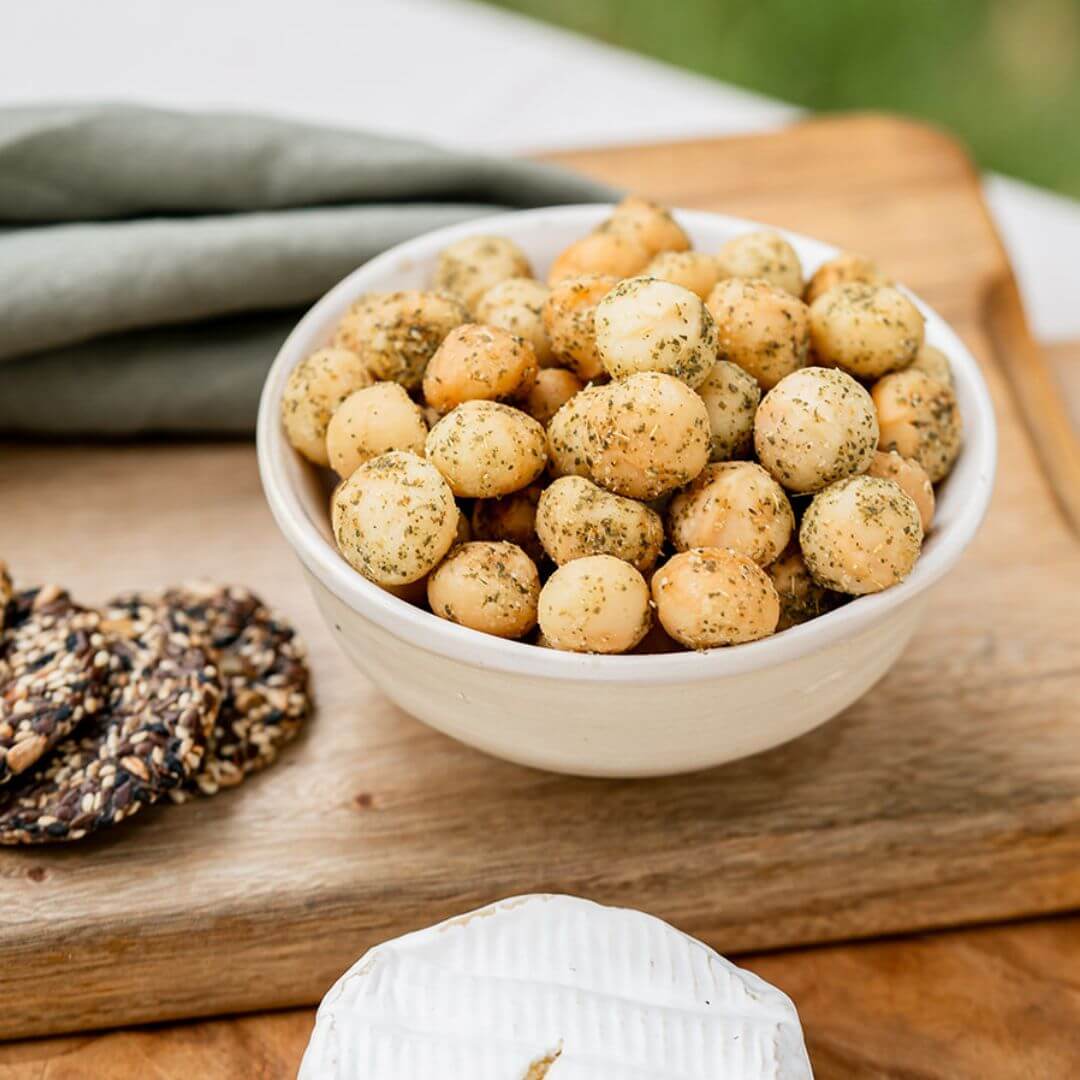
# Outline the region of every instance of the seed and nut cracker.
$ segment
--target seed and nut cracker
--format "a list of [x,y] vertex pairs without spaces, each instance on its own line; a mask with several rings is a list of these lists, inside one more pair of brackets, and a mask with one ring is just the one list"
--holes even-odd
[[210,796],[222,788],[238,785],[246,776],[274,762],[281,747],[295,737],[311,709],[305,648],[293,628],[250,591],[242,587],[198,584],[156,593],[134,593],[119,597],[109,607],[110,618],[126,614],[143,618],[154,610],[176,630],[204,640],[212,651],[220,673],[224,694],[203,765],[193,779],[170,793],[175,801],[183,801],[195,791]]
[[6,563],[0,559],[0,630],[4,629],[8,607],[14,597],[14,585]]
[[125,619],[119,627],[103,620],[107,630],[106,705],[32,771],[0,791],[0,844],[21,844],[76,840],[122,820],[184,784],[199,770],[220,704],[221,686],[210,652],[196,639],[155,617]]
[[5,785],[34,765],[38,760],[74,730],[86,717],[94,715],[102,704],[102,684],[108,661],[98,613],[76,606],[65,591],[52,585],[11,596],[4,606],[4,628],[0,637],[0,785]]

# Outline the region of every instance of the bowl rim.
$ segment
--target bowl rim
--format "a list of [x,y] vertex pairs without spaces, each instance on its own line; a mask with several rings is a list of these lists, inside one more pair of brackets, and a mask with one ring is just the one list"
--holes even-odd
[[[377,286],[380,275],[409,263],[430,258],[441,247],[482,230],[514,236],[519,225],[580,225],[583,234],[609,214],[614,204],[596,203],[500,213],[431,231],[388,250],[354,270],[319,299],[298,322],[280,348],[268,372],[260,398],[256,432],[257,458],[262,485],[274,519],[307,570],[347,607],[394,636],[440,656],[481,669],[565,681],[650,685],[695,682],[745,674],[793,661],[850,638],[931,587],[953,567],[978,530],[989,506],[997,460],[997,427],[989,389],[974,357],[949,324],[918,296],[902,286],[935,331],[970,402],[964,415],[965,435],[964,455],[974,455],[973,482],[955,509],[955,517],[936,534],[934,547],[922,555],[907,580],[882,592],[861,597],[811,621],[754,642],[697,652],[607,655],[571,653],[503,639],[441,619],[383,590],[351,567],[311,522],[285,468],[287,455],[296,454],[288,444],[279,420],[280,401],[287,377],[300,358],[324,342],[317,336],[331,313],[343,310],[349,301]],[[747,219],[709,212],[673,208],[674,215],[691,230],[720,228],[733,233],[769,228],[828,259],[842,250],[802,234]]]

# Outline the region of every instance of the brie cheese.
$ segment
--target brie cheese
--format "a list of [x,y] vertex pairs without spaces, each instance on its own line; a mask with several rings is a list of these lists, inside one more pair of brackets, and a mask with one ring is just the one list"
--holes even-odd
[[298,1080],[807,1080],[812,1074],[795,1007],[782,992],[657,918],[635,911],[605,907],[573,897],[536,895],[508,900],[375,947],[346,972],[323,999]]

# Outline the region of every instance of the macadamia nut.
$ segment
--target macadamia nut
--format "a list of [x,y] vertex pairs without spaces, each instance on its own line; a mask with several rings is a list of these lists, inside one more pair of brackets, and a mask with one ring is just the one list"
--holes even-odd
[[872,459],[866,475],[893,480],[912,498],[918,509],[924,534],[928,532],[932,521],[935,507],[935,497],[933,487],[925,470],[917,461],[902,457],[894,451],[885,452],[876,451]]
[[775,560],[788,544],[795,526],[793,510],[784,490],[760,465],[752,462],[726,462],[708,465],[686,489],[675,496],[668,509],[669,534],[677,551],[711,547],[726,548],[747,556],[763,567]]
[[486,325],[499,327],[527,340],[532,345],[538,364],[542,367],[548,365],[552,358],[550,341],[544,325],[542,315],[549,291],[542,283],[533,279],[519,277],[505,280],[488,290],[477,304],[476,313],[478,321]]
[[821,264],[809,280],[804,293],[804,300],[809,306],[821,295],[838,285],[856,282],[875,286],[891,284],[874,262],[860,255],[848,252],[839,255]]
[[931,377],[955,390],[955,380],[948,357],[940,349],[924,343],[917,352],[911,364],[909,369],[922,371]]
[[392,451],[365,462],[340,484],[333,497],[332,528],[339,550],[348,562],[364,576],[382,586],[406,585],[423,577],[439,563],[455,540],[460,515],[450,487],[434,467],[411,452]]
[[886,376],[874,384],[871,393],[877,410],[880,428],[879,446],[883,450],[893,450],[921,465],[932,483],[940,482],[951,470],[960,451],[962,440],[962,422],[955,394],[951,387],[933,378],[924,371],[910,369]]
[[528,633],[536,624],[540,582],[536,566],[523,550],[512,543],[480,541],[467,543],[454,548],[428,578],[427,595],[432,612],[440,617],[467,627],[503,638],[516,639]]
[[710,295],[706,304],[717,325],[718,358],[735,364],[754,376],[763,389],[769,389],[787,375],[806,365],[809,346],[808,309],[798,298],[764,280],[734,278],[719,282]]
[[590,385],[586,387],[562,406],[547,425],[547,438],[551,473],[555,478],[567,475],[590,476],[586,451],[587,429],[587,417],[592,405],[602,398],[608,390],[607,386]]
[[475,400],[465,402],[449,413],[431,429],[426,442],[426,457],[446,479],[455,496],[487,498],[502,496],[526,487],[538,477],[547,463],[547,442],[543,427],[522,411],[500,403]]
[[477,499],[473,505],[471,521],[472,532],[478,540],[508,541],[520,547],[537,564],[545,554],[536,531],[537,506],[542,488],[538,485],[531,485],[524,489],[499,498]]
[[777,593],[780,604],[780,617],[777,627],[779,631],[804,623],[836,608],[844,599],[843,595],[822,587],[814,580],[807,567],[797,543],[792,543],[783,554],[765,569]]
[[434,288],[459,298],[470,311],[474,311],[484,294],[501,282],[514,278],[532,278],[532,269],[527,258],[516,243],[506,237],[479,235],[464,238],[450,245],[439,254],[433,282]]
[[753,448],[754,419],[761,397],[761,389],[756,379],[745,370],[728,361],[718,361],[696,390],[706,405],[710,427],[710,460],[716,462],[749,455]]
[[893,287],[854,282],[835,286],[815,299],[810,309],[811,345],[820,364],[837,367],[858,378],[875,379],[909,365],[923,343],[924,321],[920,312],[905,295]]
[[616,206],[611,217],[597,230],[620,233],[633,238],[652,256],[669,251],[680,252],[691,248],[690,239],[678,224],[669,210],[651,201],[636,195],[628,195]]
[[779,601],[775,589],[763,570],[750,558],[729,550],[709,547],[691,550],[674,556],[652,576],[652,592],[659,620],[667,633],[689,649],[706,649],[756,640],[774,633],[779,617]]
[[762,279],[797,298],[803,294],[803,271],[798,255],[788,241],[775,231],[763,230],[737,236],[724,244],[716,255],[721,277]]
[[549,336],[553,355],[563,365],[569,368],[585,382],[602,374],[604,370],[596,346],[595,312],[598,304],[617,283],[618,279],[612,276],[593,275],[566,279],[553,287],[543,309],[543,320]]
[[621,282],[600,301],[595,312],[596,348],[606,371],[616,379],[644,371],[658,371],[681,379],[692,387],[700,384],[712,368],[717,359],[717,332],[711,316],[698,296],[684,288],[655,278],[639,277]]
[[694,293],[704,301],[718,282],[720,275],[720,270],[715,257],[706,253],[694,251],[666,251],[656,255],[643,271],[643,276],[652,277],[678,285]]
[[326,442],[328,427],[335,410],[352,393],[373,383],[373,377],[367,365],[358,354],[349,349],[333,347],[318,350],[297,364],[290,374],[282,397],[281,416],[287,439],[293,447],[314,464],[325,466],[329,464]]
[[638,241],[635,236],[611,230],[600,230],[581,238],[570,245],[559,254],[552,264],[547,281],[552,288],[567,280],[589,275],[609,276],[620,279],[638,274],[650,260],[652,253]]
[[583,389],[583,383],[571,371],[562,368],[549,367],[540,370],[524,404],[524,410],[540,423],[546,427],[562,406]]
[[603,388],[588,403],[585,420],[585,451],[589,471],[594,482],[618,494],[642,500],[654,499],[691,481],[707,464],[710,446],[709,416],[702,399],[682,381],[667,374],[644,371]]
[[539,602],[539,623],[546,642],[550,647],[565,651],[596,653],[623,653],[635,647],[651,627],[651,614],[648,587],[640,572],[628,563],[609,555],[600,554],[574,560],[556,569],[541,591]]
[[799,533],[800,546],[807,566],[816,581],[826,588],[855,595],[879,592],[900,582],[910,573],[921,552],[923,533],[916,503],[893,481],[869,476],[855,476],[832,484],[816,495],[804,514]]
[[555,481],[541,494],[536,515],[536,531],[546,552],[557,565],[590,555],[609,554],[630,563],[644,574],[653,566],[663,544],[663,527],[659,514],[643,504],[608,492],[582,477],[566,476]]
[[427,363],[450,330],[466,322],[469,314],[459,300],[433,292],[404,291],[395,293],[369,294],[353,305],[338,325],[334,343],[353,350],[361,356],[377,379],[395,381],[412,391],[420,386]]
[[526,398],[535,383],[538,368],[534,351],[528,342],[504,329],[476,324],[466,324],[451,330],[430,360],[423,379],[424,398],[429,405],[444,413],[469,400],[514,400]]
[[836,369],[810,367],[787,376],[765,396],[757,410],[755,420],[754,443],[759,460],[775,479],[789,490],[804,493],[816,491],[841,478],[864,472],[868,467],[878,443],[878,421],[871,395],[849,375]]
[[346,478],[367,460],[392,450],[406,450],[422,457],[428,430],[421,411],[399,384],[391,382],[381,382],[353,392],[336,409],[327,428],[326,445],[330,465],[341,478]]

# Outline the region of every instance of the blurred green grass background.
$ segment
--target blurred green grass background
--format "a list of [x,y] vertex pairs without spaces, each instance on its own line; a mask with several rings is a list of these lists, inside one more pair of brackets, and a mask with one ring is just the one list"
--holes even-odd
[[955,132],[970,147],[980,165],[1080,198],[1080,0],[743,0],[489,0],[494,3],[727,82],[815,110],[881,109],[923,118]]

